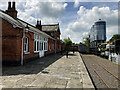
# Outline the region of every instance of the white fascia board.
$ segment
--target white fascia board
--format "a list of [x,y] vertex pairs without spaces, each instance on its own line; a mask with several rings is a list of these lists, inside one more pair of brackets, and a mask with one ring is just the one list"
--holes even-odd
[[[36,34],[40,34],[52,39],[55,40],[54,38],[43,32],[38,29],[38,31],[35,27],[36,30],[34,30],[30,28],[29,31],[35,33]],[[28,25],[28,27],[32,27],[30,26]]]
[[24,28],[20,26],[16,23],[11,20],[5,16],[0,14],[0,17],[6,20],[13,25],[20,28]]

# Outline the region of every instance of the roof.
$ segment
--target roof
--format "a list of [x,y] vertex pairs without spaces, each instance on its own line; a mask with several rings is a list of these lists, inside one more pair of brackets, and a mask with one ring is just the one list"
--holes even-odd
[[104,21],[100,20],[96,22],[94,23],[96,24],[103,23],[107,23]]
[[49,35],[44,32],[40,31],[39,29],[32,25],[22,20],[17,18],[17,19],[14,18],[9,15],[5,12],[1,10],[0,11],[0,17],[6,20],[10,23],[16,27],[23,28],[23,29],[28,25],[30,31],[32,32],[36,32],[40,34],[42,34],[50,38],[55,39],[53,38]]
[[35,32],[41,34],[42,34],[50,38],[55,39],[53,38],[49,35],[44,32],[43,32],[34,26],[20,19],[17,20],[21,23],[23,24],[21,25],[27,26],[28,24],[29,29],[31,32]]
[[59,28],[59,24],[56,24],[52,25],[42,25],[42,31],[57,31]]
[[6,20],[10,23],[16,26],[17,27],[18,27],[22,28],[23,26],[21,23],[14,18],[9,15],[5,12],[1,10],[0,11],[0,17]]

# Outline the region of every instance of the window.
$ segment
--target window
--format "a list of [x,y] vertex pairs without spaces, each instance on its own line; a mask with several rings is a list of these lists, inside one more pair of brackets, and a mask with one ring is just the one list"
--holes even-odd
[[41,42],[39,42],[39,50],[41,50]]
[[47,42],[46,41],[46,51],[48,47]]
[[49,43],[49,51],[51,51],[50,42]]
[[37,41],[37,51],[39,51],[39,41]]
[[36,49],[36,41],[34,41],[34,51],[38,51]]
[[36,51],[36,52],[40,50],[40,42],[39,44],[40,40],[40,36],[35,34],[34,35],[34,51]]
[[45,38],[39,35],[34,34],[34,51],[36,52],[40,52],[38,51],[43,50],[47,51],[47,38]]
[[44,41],[44,50],[46,50],[46,49],[45,46],[46,48],[46,43]]
[[39,35],[35,35],[37,36],[37,39],[39,39]]
[[53,51],[54,49],[54,41],[53,43]]
[[43,41],[42,43],[42,51],[43,49]]
[[42,42],[40,42],[40,50],[42,50]]
[[25,37],[24,44],[24,52],[28,52],[28,39],[29,38]]
[[44,38],[44,50],[47,51],[47,38]]

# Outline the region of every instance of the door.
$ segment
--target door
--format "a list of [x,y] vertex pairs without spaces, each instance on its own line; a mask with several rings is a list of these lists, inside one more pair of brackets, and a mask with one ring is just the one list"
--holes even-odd
[[40,50],[42,51],[39,51],[39,57],[43,57],[44,55],[44,50]]
[[42,41],[40,44],[40,46],[39,57],[43,57],[44,55],[44,45]]

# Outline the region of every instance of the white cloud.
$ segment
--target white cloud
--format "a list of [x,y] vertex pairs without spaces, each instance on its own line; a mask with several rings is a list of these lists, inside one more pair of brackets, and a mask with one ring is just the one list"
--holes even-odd
[[71,36],[71,38],[74,42],[78,42],[78,43],[84,39],[82,38],[88,35],[87,31],[88,32],[89,32],[92,25],[101,18],[101,19],[106,21],[107,26],[106,30],[108,39],[110,39],[110,38],[113,34],[117,34],[118,32],[118,11],[116,10],[110,10],[110,8],[109,7],[105,7],[97,8],[99,7],[94,7],[91,9],[86,9],[85,7],[81,6],[78,11],[77,13],[79,17],[78,18],[76,21],[72,22],[69,23],[67,28],[65,30],[65,35],[62,35],[66,37],[65,38],[69,36],[67,35]]
[[74,7],[78,7],[79,5],[79,0],[75,0],[74,5]]
[[24,11],[23,8],[18,8],[18,17],[26,21],[29,21],[30,23],[32,22],[32,24],[36,24],[32,21],[30,21],[30,19],[31,19],[35,21],[37,19],[41,19],[42,21],[42,23],[53,23],[60,22],[59,16],[63,13],[67,5],[67,3],[59,2],[60,3],[56,2],[40,2],[37,0],[35,1],[33,0],[29,1],[28,1],[21,3],[22,2],[18,3],[17,7],[22,7],[20,6],[24,4]]
[[107,30],[106,33],[108,37],[107,36],[107,40],[109,40],[113,34],[118,34],[118,26],[114,26],[116,25],[108,27],[107,26]]
[[6,2],[0,2],[1,4],[0,5],[0,9],[5,9],[7,7]]
[[[30,23],[34,25],[35,24],[37,19],[42,20],[42,24],[49,23],[57,23],[62,21],[59,18],[60,14],[61,16],[62,14],[66,8],[67,7],[67,3],[61,2],[57,2],[53,0],[47,0],[50,2],[45,1],[47,2],[43,2],[42,0],[38,1],[40,0],[28,0],[21,2],[23,1],[17,0],[19,1],[15,0],[16,2],[16,6],[18,13],[18,18],[19,18]],[[5,10],[6,10],[8,5],[8,1],[6,0],[5,2],[4,0],[0,2],[0,9]]]

